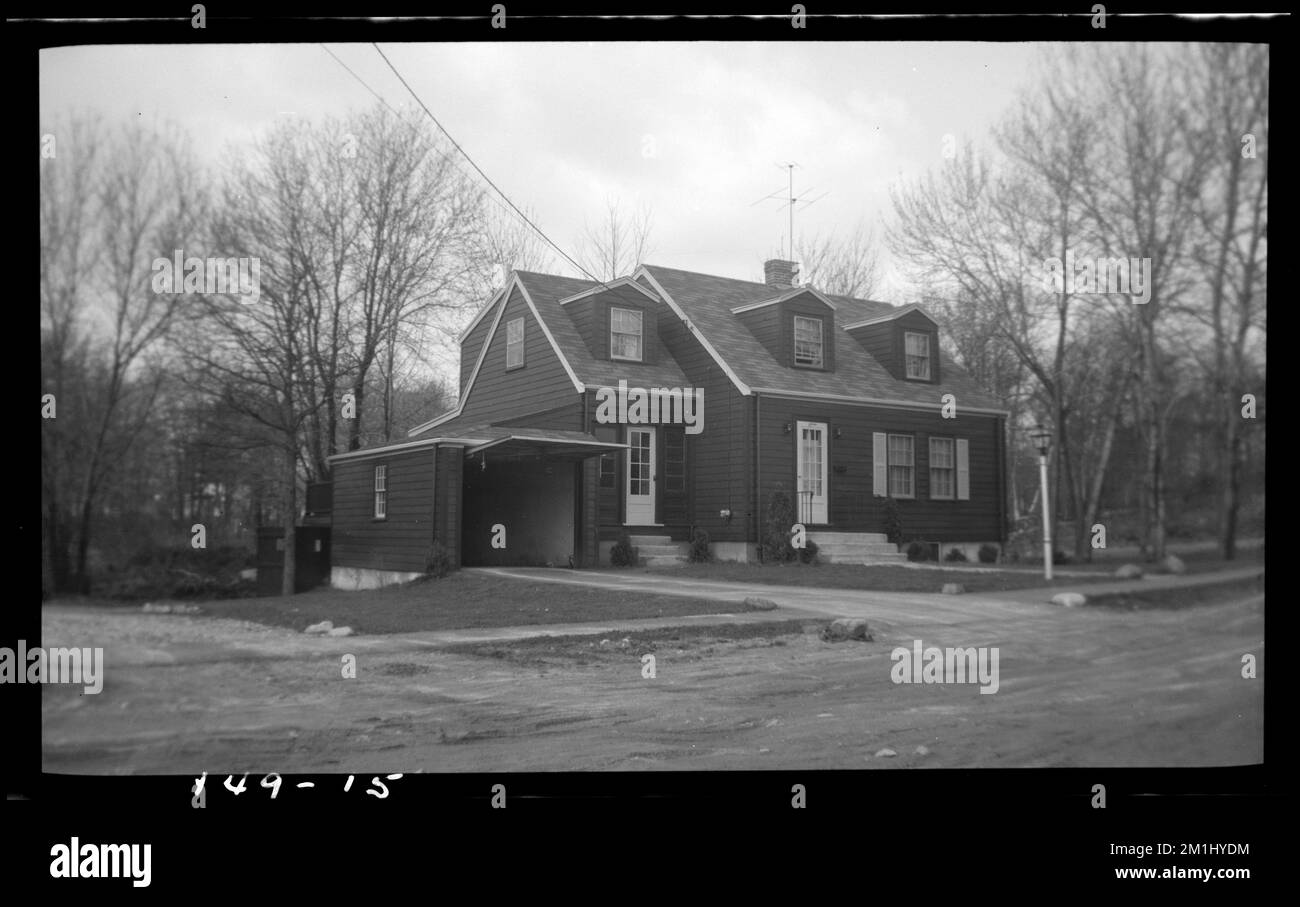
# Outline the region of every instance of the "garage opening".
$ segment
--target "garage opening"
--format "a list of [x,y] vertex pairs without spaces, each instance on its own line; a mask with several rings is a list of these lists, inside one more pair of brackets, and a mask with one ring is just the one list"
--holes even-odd
[[464,566],[535,566],[568,567],[581,560],[581,506],[583,482],[583,461],[622,446],[598,441],[592,436],[573,432],[545,432],[535,437],[514,435],[468,449],[463,470],[461,561]]

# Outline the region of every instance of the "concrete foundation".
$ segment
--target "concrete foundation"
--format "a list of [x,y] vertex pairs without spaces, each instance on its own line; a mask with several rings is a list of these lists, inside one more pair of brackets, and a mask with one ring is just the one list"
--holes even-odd
[[407,582],[422,576],[420,572],[408,572],[337,566],[332,566],[330,574],[330,588],[352,591],[374,589],[398,583]]

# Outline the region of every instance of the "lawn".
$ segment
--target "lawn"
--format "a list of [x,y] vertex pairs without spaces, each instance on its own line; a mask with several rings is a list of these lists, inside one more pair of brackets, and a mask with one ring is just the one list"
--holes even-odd
[[1121,610],[1178,609],[1240,600],[1247,595],[1264,593],[1264,576],[1244,583],[1240,580],[1217,582],[1186,588],[1137,590],[1089,597],[1086,605]]
[[445,577],[367,591],[344,591],[322,588],[289,597],[267,597],[206,601],[200,604],[204,615],[247,620],[298,630],[327,619],[337,626],[350,626],[358,633],[379,634],[421,631],[633,619],[736,612],[736,603],[636,592],[591,589],[548,582],[537,582],[459,571]]

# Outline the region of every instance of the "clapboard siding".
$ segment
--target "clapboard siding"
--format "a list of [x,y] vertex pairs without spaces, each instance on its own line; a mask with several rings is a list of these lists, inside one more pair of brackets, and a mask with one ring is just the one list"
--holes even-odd
[[[510,295],[496,331],[489,339],[486,355],[456,423],[462,425],[493,423],[510,418],[554,409],[565,398],[576,399],[578,392],[517,288]],[[506,371],[506,322],[521,316],[525,317],[525,365],[519,368]]]
[[[399,571],[424,571],[433,537],[434,482],[433,451],[428,449],[366,459],[336,462],[333,473],[334,491],[332,541],[332,565]],[[381,521],[374,518],[374,469],[386,465],[387,517]]]
[[[696,338],[677,319],[663,318],[660,324],[660,339],[694,387],[704,389],[703,432],[686,436],[688,512],[696,525],[704,529],[716,541],[745,541],[750,535],[754,514],[752,497],[753,450],[748,441],[752,435],[752,411],[749,404]],[[718,514],[724,508],[733,512],[731,521],[724,521]]]
[[782,324],[782,314],[780,306],[774,304],[740,313],[736,316],[753,335],[778,361],[782,361],[783,349]]
[[460,381],[458,389],[458,396],[463,395],[469,385],[469,380],[485,340],[495,321],[495,310],[486,313],[461,344],[460,357]]
[[[793,428],[797,421],[825,422],[828,428],[828,517],[832,529],[881,532],[885,499],[873,496],[872,432],[911,434],[915,439],[915,499],[899,499],[904,536],[934,541],[1001,540],[1002,532],[1001,419],[991,416],[959,414],[956,419],[943,419],[937,407],[931,412],[825,403],[763,395],[758,402],[761,451],[760,506],[778,485],[790,493],[796,489],[795,463],[797,435]],[[928,440],[930,436],[968,439],[969,445],[970,500],[930,500]],[[787,422],[793,427],[789,435],[783,430]]]

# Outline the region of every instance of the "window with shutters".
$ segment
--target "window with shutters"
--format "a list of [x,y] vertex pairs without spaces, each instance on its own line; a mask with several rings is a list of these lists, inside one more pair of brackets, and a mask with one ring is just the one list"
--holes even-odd
[[930,498],[936,499],[954,500],[956,491],[956,470],[955,441],[951,438],[931,437],[929,441],[929,468]]
[[888,439],[888,487],[890,497],[911,498],[915,496],[914,487],[914,438],[910,435],[889,434]]

